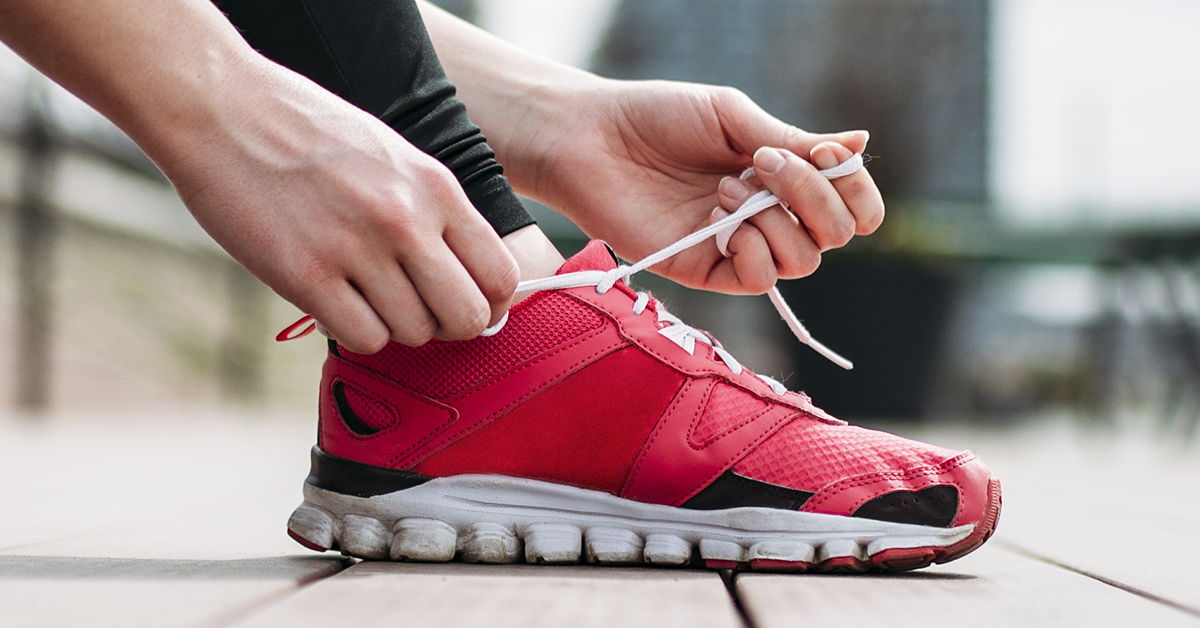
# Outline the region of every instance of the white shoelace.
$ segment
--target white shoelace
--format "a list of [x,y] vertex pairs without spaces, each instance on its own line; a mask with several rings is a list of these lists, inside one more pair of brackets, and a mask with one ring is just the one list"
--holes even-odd
[[[727,245],[733,233],[743,221],[776,205],[785,203],[769,191],[763,190],[751,196],[734,212],[631,265],[619,265],[610,271],[588,270],[523,281],[518,284],[517,294],[526,294],[538,291],[594,286],[598,294],[604,294],[618,282],[665,260],[714,236],[721,252],[728,256]],[[673,341],[690,354],[694,354],[695,341],[709,345],[735,375],[742,373],[743,367],[727,351],[716,345],[710,336],[685,324],[659,304],[656,308],[658,321],[667,325],[658,332]],[[768,292],[769,298],[789,328],[799,340],[842,368],[851,369],[853,364],[815,339],[799,320],[785,301],[777,287],[773,286]],[[822,175],[831,180],[853,174],[863,167],[862,154],[856,154],[851,158],[835,167],[819,171]],[[639,291],[633,307],[634,315],[641,315],[649,301],[649,294]],[[774,379],[756,374],[778,394],[786,393],[786,388]],[[484,331],[483,336],[494,335],[502,329],[508,320],[507,313],[498,323]],[[749,168],[741,177],[746,180],[754,171]]]

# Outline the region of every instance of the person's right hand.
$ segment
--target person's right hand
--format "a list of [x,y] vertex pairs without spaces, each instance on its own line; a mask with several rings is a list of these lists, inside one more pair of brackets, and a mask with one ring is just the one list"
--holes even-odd
[[451,172],[379,121],[278,65],[254,62],[214,96],[200,124],[188,120],[154,143],[151,153],[202,227],[232,256],[275,291],[320,322],[343,346],[357,353],[374,353],[391,340],[415,347],[432,339],[471,339],[500,319],[510,302],[519,277],[517,265],[495,232],[471,205]]

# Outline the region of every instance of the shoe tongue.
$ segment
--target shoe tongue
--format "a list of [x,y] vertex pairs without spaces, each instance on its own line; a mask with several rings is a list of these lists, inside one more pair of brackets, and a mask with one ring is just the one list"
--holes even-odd
[[584,249],[569,259],[561,266],[556,275],[587,270],[594,270],[607,271],[617,267],[618,262],[615,255],[605,242],[598,240],[592,240]]

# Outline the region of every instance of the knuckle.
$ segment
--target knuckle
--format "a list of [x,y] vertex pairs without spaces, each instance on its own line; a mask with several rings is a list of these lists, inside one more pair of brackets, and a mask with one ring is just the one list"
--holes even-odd
[[776,282],[777,277],[775,273],[762,273],[748,279],[746,286],[750,291],[756,294],[766,293]]
[[490,303],[506,303],[513,297],[520,280],[520,270],[514,259],[505,259],[494,266],[490,275],[481,288]]
[[408,245],[419,245],[424,239],[420,235],[422,224],[421,216],[401,203],[395,203],[387,207],[380,208],[377,220],[377,226],[381,235],[391,241],[399,242]]
[[781,141],[783,146],[796,146],[804,144],[808,140],[809,134],[806,132],[792,125],[787,125],[783,128]]
[[385,348],[388,343],[389,339],[386,333],[366,333],[368,334],[354,335],[344,338],[339,337],[338,342],[352,352],[362,355],[371,355],[377,353]]
[[855,234],[856,228],[855,222],[848,217],[847,219],[838,221],[833,227],[831,235],[833,242],[833,246],[838,247],[844,246],[851,241]]
[[814,249],[806,251],[802,256],[798,268],[799,273],[798,277],[802,277],[810,275],[816,271],[821,262],[821,252]]
[[418,347],[424,345],[432,339],[437,330],[436,322],[430,316],[423,316],[416,319],[408,321],[397,330],[393,332],[393,340],[401,344],[412,347]]
[[443,325],[443,333],[447,340],[464,340],[477,337],[487,326],[489,321],[491,312],[489,308],[479,304],[472,304],[463,310],[459,320],[447,325]]
[[875,232],[883,223],[885,212],[881,209],[869,217],[865,222],[863,235],[868,235]]
[[843,178],[846,180],[841,184],[841,196],[846,199],[851,199],[860,197],[869,192],[869,186],[862,178],[852,176]]
[[730,86],[717,86],[713,88],[713,97],[717,100],[722,101],[728,104],[738,106],[745,106],[753,101],[740,89]]

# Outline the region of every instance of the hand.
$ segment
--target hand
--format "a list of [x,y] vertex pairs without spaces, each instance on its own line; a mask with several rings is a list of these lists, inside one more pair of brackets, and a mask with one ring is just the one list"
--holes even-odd
[[216,100],[221,103],[198,135],[180,127],[156,158],[200,224],[238,261],[285,298],[313,316],[350,351],[373,354],[390,340],[416,346],[432,338],[461,339],[474,337],[504,314],[519,278],[516,263],[486,221],[473,209],[451,172],[375,119],[278,66],[259,68],[253,82],[230,85]]
[[351,351],[371,354],[390,340],[417,346],[432,338],[472,338],[506,311],[518,280],[517,265],[500,239],[470,204],[452,174],[373,117],[254,52],[210,1],[141,2],[137,0],[19,0],[0,3],[0,37],[43,72],[86,100],[128,133],[168,176],[202,227],[237,260],[289,301],[314,317]]
[[[789,203],[790,211],[780,206],[759,214],[742,224],[729,243],[730,258],[723,257],[712,242],[691,248],[651,270],[688,286],[730,293],[762,293],[779,279],[805,276],[818,268],[821,252],[844,245],[855,235],[871,234],[883,220],[884,208],[880,195],[866,170],[831,182],[817,173],[865,150],[868,134],[857,132],[823,135],[807,133],[771,117],[737,90],[684,83],[607,81],[579,95],[581,102],[567,109],[571,122],[546,126],[536,141],[548,147],[536,164],[536,178],[514,173],[514,181],[531,180],[532,189],[520,190],[563,212],[590,236],[605,239],[621,256],[635,261],[710,223],[717,206],[733,211],[760,184]],[[748,185],[735,177],[753,162],[756,176]]]

